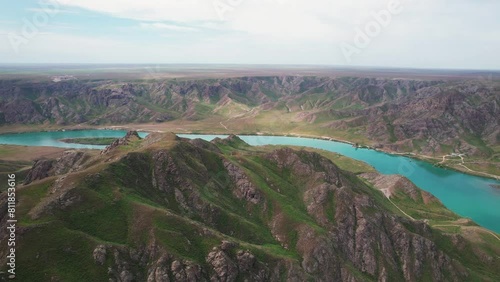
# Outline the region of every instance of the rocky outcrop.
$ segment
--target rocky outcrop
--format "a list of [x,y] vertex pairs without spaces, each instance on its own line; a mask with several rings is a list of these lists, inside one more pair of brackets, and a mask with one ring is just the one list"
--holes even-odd
[[233,192],[235,196],[239,199],[243,199],[254,204],[258,204],[262,198],[261,194],[257,188],[250,180],[247,175],[243,172],[241,168],[228,161],[224,160],[224,166],[235,185]]
[[76,171],[77,171],[83,168],[85,162],[90,159],[90,155],[80,151],[71,150],[63,152],[61,156],[55,160],[42,159],[35,161],[32,167],[25,178],[24,184],[29,184],[34,181],[43,179],[47,177],[61,175]]
[[212,143],[209,143],[201,139],[190,139],[189,142],[195,146],[207,150],[217,153],[222,153],[222,152],[217,146]]
[[424,204],[437,203],[441,203],[438,199],[431,194],[427,192],[420,189],[408,179],[400,175],[384,175],[374,172],[369,173],[365,173],[358,175],[372,183],[375,188],[379,189],[383,192],[386,197],[390,197],[397,192],[401,192],[415,202],[423,202]]
[[[249,281],[269,281],[271,276],[271,272],[265,265],[258,261],[254,255],[247,250],[237,250],[235,255],[231,250],[239,248],[232,242],[230,248],[226,247],[229,242],[223,241],[221,245],[214,248],[206,257],[207,268],[198,263],[191,261],[177,258],[166,251],[154,243],[146,248],[137,249],[133,249],[108,245],[99,245],[94,249],[93,254],[94,260],[97,265],[104,265],[109,254],[110,256],[109,260],[114,261],[108,269],[108,274],[110,281],[134,281],[144,276],[148,282],[193,281],[235,281],[239,277]],[[145,267],[145,273],[137,272],[133,270],[138,266]]]
[[34,181],[43,179],[47,177],[52,176],[54,175],[53,168],[55,161],[53,160],[40,159],[35,161],[32,167],[28,173],[24,181],[25,184],[29,184]]
[[104,264],[106,260],[107,250],[105,245],[98,245],[93,252],[93,257],[96,263],[100,265],[102,265]]
[[141,138],[138,133],[137,131],[128,131],[124,137],[116,139],[116,140],[101,151],[101,155],[104,155],[109,153],[119,146],[122,146],[127,145],[134,141],[140,140]]
[[60,175],[80,170],[84,167],[85,162],[90,159],[90,155],[80,151],[70,150],[72,151],[67,151],[63,152],[62,156],[56,159],[56,161],[53,166],[54,174],[56,175]]
[[206,260],[213,270],[214,274],[211,276],[210,280],[215,281],[235,281],[238,273],[237,265],[233,262],[225,252],[215,247],[207,256]]
[[242,139],[237,136],[233,134],[232,134],[225,138],[221,138],[217,137],[210,142],[217,145],[223,145],[232,147],[237,148],[248,146]]

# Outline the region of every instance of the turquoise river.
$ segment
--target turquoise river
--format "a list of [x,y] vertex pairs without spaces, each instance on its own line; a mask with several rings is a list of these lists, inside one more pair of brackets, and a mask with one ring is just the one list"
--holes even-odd
[[[383,174],[400,174],[405,176],[422,189],[431,193],[438,198],[446,207],[460,215],[472,219],[482,226],[500,233],[500,187],[500,181],[469,175],[451,170],[436,167],[431,164],[402,156],[388,154],[370,149],[358,149],[348,144],[333,141],[295,137],[269,136],[240,136],[243,140],[251,145],[288,145],[312,147],[338,153],[354,159],[366,162]],[[0,144],[6,144],[32,146],[47,146],[71,148],[101,149],[105,146],[70,144],[58,141],[64,138],[117,137],[123,137],[126,132],[115,130],[82,130],[76,131],[36,132],[13,134],[0,134]],[[222,135],[193,135],[179,134],[180,137],[191,138],[201,138],[207,140],[211,140],[216,137],[226,137]],[[140,133],[142,138],[148,133]]]

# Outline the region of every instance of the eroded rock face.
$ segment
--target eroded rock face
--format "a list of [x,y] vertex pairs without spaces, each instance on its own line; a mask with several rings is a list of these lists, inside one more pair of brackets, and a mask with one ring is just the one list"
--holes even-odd
[[102,265],[105,263],[107,251],[105,245],[99,245],[94,249],[93,254],[94,259],[97,264]]
[[238,269],[236,265],[229,257],[225,252],[215,247],[208,255],[206,259],[207,263],[209,263],[213,269],[214,273],[211,277],[211,281],[235,281],[237,274]]
[[[223,245],[229,242],[224,242],[219,246],[215,248],[206,256],[207,270],[198,263],[192,261],[176,258],[157,245],[153,244],[145,248],[139,249],[130,249],[121,247],[117,247],[98,245],[94,251],[93,255],[96,263],[102,265],[106,258],[106,253],[112,253],[112,264],[108,269],[108,273],[110,281],[132,281],[139,280],[144,275],[149,282],[190,281],[194,282],[201,281],[236,281],[238,277],[245,278],[245,281],[270,281],[271,271],[258,261],[252,253],[247,250],[238,250],[235,256],[231,255],[228,249],[222,249]],[[146,268],[146,273],[141,273],[133,270],[139,266]],[[231,248],[237,248],[236,244],[231,243]]]
[[178,169],[170,153],[164,150],[156,152],[153,156],[153,161],[154,165],[153,169],[152,182],[153,186],[166,192],[170,193],[174,191],[174,186],[178,186],[182,180]]
[[137,131],[128,131],[126,135],[124,137],[117,139],[114,141],[103,150],[101,151],[101,155],[103,155],[107,154],[112,151],[116,148],[123,145],[128,145],[130,142],[141,139]]
[[237,254],[237,259],[238,267],[241,271],[248,272],[252,270],[255,266],[256,262],[256,258],[255,257],[252,253],[248,251],[244,251],[240,250]]
[[[321,225],[331,231],[327,234],[320,234],[309,226],[296,227],[298,237],[296,247],[302,258],[302,268],[308,273],[324,281],[332,278],[336,281],[357,281],[339,258],[344,258],[351,262],[356,269],[381,281],[388,279],[388,273],[398,273],[402,279],[409,281],[421,280],[427,264],[431,264],[432,280],[439,281],[444,279],[443,273],[455,273],[446,278],[456,282],[468,275],[462,266],[452,262],[451,258],[441,251],[437,247],[428,237],[431,237],[430,227],[421,222],[414,222],[388,215],[368,196],[354,192],[352,184],[339,174],[339,169],[326,160],[308,152],[299,152],[288,149],[279,149],[266,156],[275,163],[280,170],[291,170],[294,175],[302,176],[306,175],[315,180],[321,180],[323,184],[315,185],[311,182],[304,194],[304,200],[309,214]],[[284,238],[287,234],[280,234],[280,225],[270,225],[277,238]],[[420,231],[416,233],[409,232],[401,222]],[[407,185],[406,188],[410,194],[414,188]],[[400,184],[409,184],[398,178]],[[333,214],[334,218],[327,218],[328,213]],[[329,206],[330,200],[335,203]],[[333,209],[329,213],[326,209]]]
[[24,181],[24,184],[29,184],[34,181],[43,179],[50,176],[54,176],[61,175],[80,170],[83,166],[86,161],[91,157],[83,152],[74,150],[73,150],[63,152],[62,156],[61,156],[55,160],[49,160],[43,159],[35,161],[32,168],[28,173]]
[[224,162],[224,166],[228,173],[231,178],[235,184],[235,188],[233,192],[238,199],[243,199],[250,202],[254,204],[258,204],[261,200],[262,197],[261,194],[256,187],[250,180],[246,174],[242,170],[242,169],[230,162],[225,160]]
[[29,172],[28,173],[24,181],[25,184],[29,184],[34,181],[43,179],[50,176],[54,175],[52,170],[55,162],[54,160],[48,160],[42,159],[34,162],[33,166]]
[[53,167],[55,175],[60,175],[80,170],[84,164],[90,157],[90,156],[81,151],[75,151],[65,151],[62,156],[57,159]]
[[[428,239],[420,235],[409,232],[406,228],[393,217],[388,217],[381,214],[376,215],[375,220],[368,218],[362,210],[362,205],[355,204],[351,207],[338,207],[336,215],[339,223],[338,232],[334,238],[341,251],[351,260],[358,269],[382,279],[388,270],[397,272],[402,271],[403,278],[408,281],[414,281],[422,279],[425,261],[432,265],[433,280],[438,281],[443,280],[442,273],[453,273],[448,279],[455,281],[460,281],[460,277],[464,277],[465,273],[461,267],[457,267],[447,255],[437,249],[436,245]],[[422,224],[410,222],[405,223],[420,229],[426,236],[430,236],[430,228]],[[380,225],[390,232],[380,232]],[[398,261],[402,269],[398,270]]]

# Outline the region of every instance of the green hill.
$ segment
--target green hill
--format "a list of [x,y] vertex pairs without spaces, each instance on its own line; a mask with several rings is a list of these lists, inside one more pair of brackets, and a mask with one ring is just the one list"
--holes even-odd
[[[90,156],[84,153],[67,153],[52,164],[46,174],[35,167],[28,176],[33,183],[18,188],[17,281],[308,281],[500,281],[500,240],[471,222],[461,223],[458,216],[448,211],[435,199],[403,180],[379,179],[377,175],[359,173],[370,168],[364,164],[331,154],[281,147],[251,147],[235,136],[211,141],[181,139],[172,134],[153,133],[141,141],[130,134],[98,155]],[[391,181],[392,195],[389,201],[378,188],[380,181]],[[0,251],[2,268],[5,272],[6,234],[2,229]],[[79,165],[58,172],[58,162]],[[445,221],[453,222],[454,228],[433,226]],[[2,207],[1,222],[6,222],[6,211]],[[432,211],[433,215],[423,215],[422,210]]]

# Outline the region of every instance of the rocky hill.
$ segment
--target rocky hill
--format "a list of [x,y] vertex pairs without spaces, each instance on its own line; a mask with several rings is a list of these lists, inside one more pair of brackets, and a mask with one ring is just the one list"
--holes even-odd
[[427,154],[465,153],[473,156],[497,158],[500,138],[500,106],[499,83],[495,81],[466,80],[444,81],[429,81],[398,79],[304,77],[285,76],[281,77],[250,77],[217,79],[142,81],[127,82],[113,81],[89,81],[35,82],[19,80],[2,80],[0,86],[0,126],[22,124],[91,125],[161,122],[180,120],[186,123],[200,123],[197,127],[236,133],[251,132],[283,133],[294,132],[341,138],[370,145],[382,146],[387,149],[397,151],[412,151]]
[[[405,206],[420,207],[429,203],[437,215],[445,208],[435,199],[423,201],[418,189],[403,179],[381,179],[378,175],[366,174],[364,181],[352,173],[342,170],[329,159],[317,153],[283,147],[251,147],[235,136],[211,141],[181,139],[172,134],[151,134],[141,141],[133,132],[98,155],[90,157],[77,153],[69,153],[48,163],[37,162],[27,178],[31,184],[18,188],[18,249],[18,281],[308,281],[498,281],[500,277],[500,243],[485,233],[476,233],[475,240],[430,227],[425,220],[408,218],[371,184],[390,183],[395,203],[405,195]],[[0,263],[4,266],[6,230],[1,229]],[[4,204],[0,214],[2,225],[6,220],[6,210]],[[443,216],[458,217],[447,211]]]

